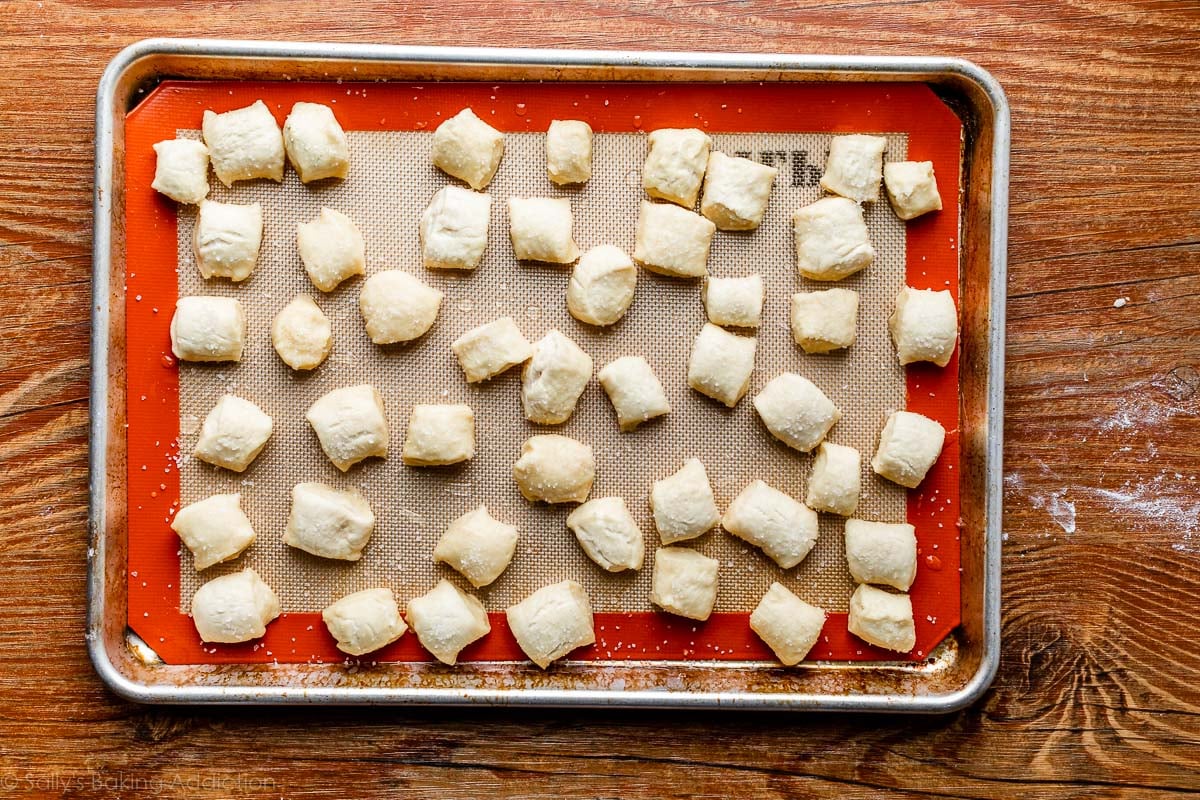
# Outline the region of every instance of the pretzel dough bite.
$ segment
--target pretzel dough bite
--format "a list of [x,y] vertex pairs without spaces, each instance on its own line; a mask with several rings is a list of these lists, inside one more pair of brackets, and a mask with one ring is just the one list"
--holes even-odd
[[634,259],[649,271],[674,277],[689,278],[704,277],[707,273],[707,262],[712,238],[715,228],[712,222],[689,210],[666,204],[643,201],[639,216],[635,244]]
[[766,426],[775,437],[789,446],[803,452],[809,452],[823,440],[833,425],[841,419],[841,413],[829,398],[817,386],[807,379],[794,373],[782,373],[767,384],[754,399],[754,406]]
[[793,339],[806,353],[815,354],[825,353],[852,346],[856,339],[857,319],[859,303],[858,293],[850,289],[835,288],[829,290],[792,294],[790,321]]
[[656,527],[664,544],[693,539],[704,534],[719,522],[720,516],[706,470],[702,462],[695,458],[689,458],[677,472],[654,483],[649,500]]
[[911,597],[907,594],[896,594],[861,583],[852,595],[849,604],[848,629],[851,633],[870,644],[902,653],[909,653],[915,646],[916,638]]
[[263,212],[260,204],[240,205],[203,200],[199,206],[199,212],[193,235],[193,251],[199,271],[204,278],[223,277],[239,283],[251,276],[259,257],[263,232]]
[[593,131],[587,123],[579,120],[552,120],[549,126],[546,139],[547,169],[549,180],[558,185],[579,184],[586,182],[591,176],[592,144]]
[[402,452],[403,462],[411,466],[432,466],[453,464],[471,459],[474,454],[474,414],[469,405],[462,404],[424,405],[418,404],[413,407]]
[[240,508],[240,493],[214,495],[179,509],[170,523],[172,528],[194,556],[194,568],[199,572],[215,564],[234,559],[253,543],[255,536],[250,520]]
[[737,404],[747,391],[754,366],[756,338],[738,336],[707,322],[696,339],[689,358],[687,380],[691,388],[732,408]]
[[850,573],[857,583],[881,584],[891,586],[902,591],[908,591],[915,579],[917,568],[917,544],[914,525],[906,523],[887,523],[855,519],[847,519],[845,523],[845,550]]
[[928,361],[945,368],[952,356],[958,336],[957,311],[950,291],[920,290],[905,286],[897,296],[895,310],[889,320],[889,328],[896,347],[899,360],[902,365],[922,361]]
[[580,545],[590,559],[604,569],[610,572],[641,569],[644,558],[644,542],[642,532],[621,497],[606,497],[589,500],[572,511],[566,519],[567,526],[575,535]]
[[388,588],[374,588],[353,593],[334,602],[322,611],[322,618],[331,635],[337,640],[336,648],[352,656],[359,656],[378,650],[402,637],[408,627],[400,615],[399,608],[392,590]]
[[431,269],[473,270],[479,265],[487,244],[491,202],[490,195],[475,192],[456,186],[445,186],[435,194],[421,217],[419,231],[424,267]]
[[313,299],[307,295],[300,294],[278,312],[273,322],[271,332],[272,344],[280,359],[294,370],[311,370],[323,363],[332,348],[332,329],[330,321]]
[[760,480],[754,480],[732,502],[722,518],[722,525],[729,533],[759,548],[782,568],[788,569],[800,563],[815,545],[818,534],[818,517],[816,513],[798,501]]
[[729,156],[713,150],[708,159],[700,212],[723,230],[751,230],[759,227],[763,219],[773,184],[779,169],[746,158]]
[[173,139],[159,142],[152,145],[156,155],[156,172],[151,188],[182,204],[199,204],[209,193],[208,177],[209,155],[206,147],[201,141],[182,139]]
[[503,154],[504,144],[501,132],[484,122],[469,107],[464,109],[438,126],[433,135],[431,157],[434,165],[448,174],[463,181],[477,191],[484,189],[491,181],[497,170]]
[[171,347],[174,356],[182,361],[205,362],[240,361],[245,341],[246,319],[243,307],[239,301],[231,298],[210,296],[191,296],[178,298],[170,327]]
[[642,356],[626,356],[613,361],[600,370],[597,377],[613,405],[621,431],[630,431],[649,419],[667,414],[671,410],[663,387],[647,361]]
[[708,619],[715,604],[718,580],[719,561],[687,548],[679,547],[663,547],[656,551],[652,579],[651,602],[665,611],[690,619],[701,621]]
[[595,642],[593,615],[588,598],[582,586],[575,581],[567,580],[538,590],[525,599],[507,609],[506,614],[510,629],[524,653],[542,669],[546,669],[551,663],[578,648]]
[[793,666],[803,661],[819,638],[827,616],[825,611],[802,600],[778,582],[774,582],[750,616],[749,626],[771,649],[784,666]]
[[942,203],[936,181],[932,162],[909,162],[890,162],[883,167],[883,177],[890,203],[898,217],[903,220],[910,220],[929,212],[942,209]]
[[294,485],[292,492],[292,504],[283,539],[286,544],[319,557],[357,562],[374,530],[375,516],[367,501],[356,490],[340,491],[321,483],[311,482]]
[[243,472],[263,449],[273,430],[273,420],[254,403],[230,394],[224,394],[217,402],[207,415],[202,425],[194,453],[197,458],[208,463],[237,472]]
[[944,442],[945,430],[941,424],[920,414],[906,411],[897,411],[890,416],[882,431],[878,448],[871,464],[874,471],[883,477],[908,488],[914,488],[919,485],[940,455]]
[[883,153],[888,141],[883,137],[860,134],[835,136],[831,142],[825,172],[820,181],[820,186],[825,190],[859,203],[876,201],[878,197],[882,170]]
[[299,254],[310,280],[320,291],[329,292],[352,276],[365,274],[365,244],[362,234],[352,220],[344,214],[323,206],[317,219],[297,225],[297,242]]
[[517,528],[499,521],[492,517],[485,506],[481,506],[456,518],[449,525],[433,551],[434,563],[445,563],[463,575],[477,589],[491,584],[500,576],[511,562],[514,555],[518,537]]
[[451,348],[458,360],[468,382],[474,383],[489,379],[531,358],[533,354],[533,348],[519,329],[512,317],[503,317],[468,331],[453,342]]
[[253,105],[219,114],[207,109],[203,114],[202,133],[216,175],[227,187],[236,181],[265,178],[280,182],[283,175],[285,150],[282,133],[273,115],[262,100],[258,100]]
[[857,449],[825,441],[819,445],[808,484],[806,504],[814,510],[849,516],[856,510],[861,494],[861,455]]
[[822,281],[840,280],[865,268],[873,261],[875,254],[861,208],[853,201],[838,197],[826,197],[794,212],[792,217],[799,275],[808,279]]
[[239,572],[225,575],[209,581],[198,588],[193,596],[191,604],[191,616],[201,639],[210,643],[238,643],[260,638],[265,634],[267,624],[279,616],[281,608],[278,597],[253,569],[247,568]]
[[332,390],[314,402],[305,416],[317,435],[323,450],[338,469],[344,472],[357,463],[371,456],[387,457],[389,444],[389,433],[382,398],[372,386],[364,384]]
[[572,214],[570,201],[566,199],[510,197],[508,202],[510,222],[510,237],[515,256],[518,260],[562,264],[569,264],[579,258],[580,252],[572,236]]
[[761,323],[764,294],[763,280],[759,274],[738,278],[707,278],[704,285],[703,302],[710,322],[716,325],[749,328],[757,328]]
[[492,628],[483,604],[477,598],[460,590],[448,581],[443,579],[427,593],[410,601],[407,613],[408,621],[423,647],[443,663],[451,666],[456,664],[458,656],[465,647],[489,633]]
[[549,434],[532,436],[523,443],[521,453],[513,468],[513,476],[521,493],[527,500],[551,503],[584,502],[589,494],[595,477],[595,465],[591,447],[566,436]]
[[346,135],[330,107],[325,105],[307,102],[296,102],[283,126],[283,138],[287,156],[303,184],[332,177],[345,178],[349,168],[349,149]]
[[380,345],[411,341],[424,335],[433,325],[437,318],[443,298],[442,292],[424,283],[420,278],[400,270],[387,270],[374,274],[364,282],[359,299],[359,305],[367,333],[373,342]]
[[612,325],[623,317],[633,301],[636,286],[637,272],[632,260],[621,249],[611,245],[600,245],[584,253],[574,268],[568,286],[566,298],[568,310],[576,319],[589,324],[600,326]]
[[643,189],[652,197],[669,201],[690,209],[695,205],[708,161],[711,141],[707,135],[698,129],[658,129],[648,135],[649,151],[643,169]]
[[557,424],[565,422],[572,414],[580,397],[591,378],[593,367],[592,359],[568,337],[556,330],[552,330],[532,345],[533,355],[523,368],[521,400],[526,418],[538,424]]

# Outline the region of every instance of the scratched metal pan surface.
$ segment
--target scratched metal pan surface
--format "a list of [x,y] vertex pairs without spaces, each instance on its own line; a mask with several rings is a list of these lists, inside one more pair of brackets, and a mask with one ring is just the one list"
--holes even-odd
[[[1002,421],[1009,136],[1008,107],[999,84],[981,68],[958,59],[444,48],[162,39],[141,41],[121,52],[107,68],[97,92],[96,129],[88,644],[95,669],[114,692],[136,701],[154,703],[448,704],[788,709],[938,713],[965,707],[983,694],[993,678],[999,658]],[[434,669],[423,663],[389,663],[378,669],[348,669],[339,664],[167,664],[128,625],[129,602],[126,411],[124,122],[126,113],[163,80],[284,80],[328,81],[523,81],[723,84],[768,82],[925,83],[960,117],[964,131],[958,248],[961,331],[959,365],[961,580],[960,626],[920,661],[824,661],[791,670],[766,661],[569,661],[545,672],[525,663],[478,661],[461,670]]]

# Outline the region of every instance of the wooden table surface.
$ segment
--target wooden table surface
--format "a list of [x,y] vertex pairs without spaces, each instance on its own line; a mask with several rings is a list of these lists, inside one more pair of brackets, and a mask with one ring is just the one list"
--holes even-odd
[[[170,11],[128,0],[5,3],[0,21],[0,477],[3,570],[0,574],[0,789],[38,795],[346,796],[465,797],[776,797],[841,796],[1045,797],[1176,796],[1200,790],[1200,515],[1200,6],[1193,2],[949,2],[809,3],[481,0],[402,4],[370,2],[187,2]],[[958,55],[974,60],[999,78],[1011,101],[1013,121],[1006,423],[1003,659],[993,690],[969,711],[935,718],[515,710],[193,709],[143,708],[113,698],[95,678],[84,648],[93,94],[103,67],[121,47],[143,37],[169,35],[401,43],[858,54]]]

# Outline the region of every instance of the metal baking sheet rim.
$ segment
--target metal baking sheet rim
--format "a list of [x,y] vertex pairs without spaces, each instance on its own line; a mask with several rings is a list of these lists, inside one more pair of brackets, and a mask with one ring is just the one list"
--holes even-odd
[[[578,51],[482,48],[456,48],[174,39],[148,39],[126,47],[108,65],[98,86],[96,116],[90,419],[90,481],[87,643],[94,668],[108,687],[123,698],[146,703],[230,704],[448,704],[684,708],[720,708],[941,713],[962,709],[978,700],[991,684],[999,663],[1002,440],[1010,122],[1007,100],[998,82],[986,71],[964,59],[924,57],[883,57],[665,52]],[[546,688],[471,689],[458,687],[334,686],[305,688],[276,685],[202,685],[140,679],[125,672],[114,658],[113,646],[135,647],[126,636],[112,642],[112,614],[111,592],[125,571],[107,560],[110,481],[110,360],[113,247],[120,246],[120,199],[114,192],[114,173],[121,137],[118,108],[126,107],[123,81],[141,60],[155,57],[241,60],[245,64],[274,58],[328,64],[332,62],[556,69],[641,70],[671,81],[680,73],[714,72],[735,79],[750,74],[816,80],[955,80],[970,86],[985,102],[981,121],[991,138],[989,188],[987,200],[987,316],[983,432],[982,585],[978,594],[978,661],[972,674],[950,692],[757,693],[739,690],[700,691]],[[895,669],[921,670],[920,664]],[[879,665],[856,669],[880,671]]]

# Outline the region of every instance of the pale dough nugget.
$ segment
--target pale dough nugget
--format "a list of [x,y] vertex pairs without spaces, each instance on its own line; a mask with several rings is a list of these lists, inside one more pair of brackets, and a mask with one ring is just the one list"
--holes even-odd
[[760,480],[754,480],[732,502],[722,518],[722,526],[731,534],[759,548],[785,570],[800,563],[815,545],[818,534],[818,515],[800,502]]
[[881,434],[878,449],[871,463],[873,470],[878,474],[909,489],[919,485],[940,455],[944,442],[945,430],[941,424],[920,414],[906,411],[896,411],[889,417]]
[[693,539],[704,534],[719,522],[720,516],[706,470],[702,462],[692,457],[675,473],[654,483],[649,500],[656,527],[664,544]]
[[156,154],[156,172],[151,188],[180,203],[199,204],[209,193],[208,177],[209,157],[207,147],[200,141],[181,139],[173,139],[156,143],[152,146]]
[[202,362],[240,361],[245,341],[246,319],[243,307],[239,301],[231,298],[210,296],[191,296],[178,299],[170,327],[171,347],[173,354],[180,360]]
[[191,616],[202,641],[214,643],[240,643],[263,637],[267,624],[279,616],[281,608],[278,597],[253,569],[247,568],[242,571],[218,577],[200,586],[192,597]]
[[332,345],[332,329],[330,321],[313,299],[307,295],[298,295],[280,311],[273,321],[271,332],[273,346],[280,358],[291,368],[297,370],[311,370],[320,365],[330,353]]
[[641,569],[644,558],[644,541],[642,532],[621,497],[606,497],[589,500],[572,511],[566,519],[567,526],[575,535],[580,545],[591,560],[609,572]]
[[756,338],[738,336],[710,323],[706,323],[695,341],[689,358],[687,380],[691,388],[732,408],[738,403],[748,389],[753,370],[756,345]]
[[476,192],[456,186],[445,186],[436,193],[421,217],[419,228],[423,263],[426,268],[472,270],[479,265],[487,244],[491,204],[491,195]]
[[903,653],[911,652],[916,642],[915,625],[911,600],[908,594],[895,594],[862,583],[857,588],[849,600],[848,631],[869,643],[887,649]]
[[201,427],[194,455],[202,461],[237,472],[243,472],[263,449],[273,430],[273,420],[254,403],[230,394],[224,394],[217,402],[207,415]]
[[666,611],[686,618],[701,621],[708,619],[715,604],[717,592],[719,561],[687,548],[679,547],[663,547],[656,551],[652,579],[651,602]]
[[887,523],[855,519],[847,519],[845,523],[845,550],[850,574],[858,583],[884,584],[906,592],[911,587],[917,571],[917,544],[914,525],[906,523]]
[[556,330],[552,330],[532,346],[533,355],[523,368],[521,400],[526,418],[538,424],[557,424],[565,422],[572,414],[579,398],[591,378],[593,367],[592,359],[568,337]]
[[757,328],[761,323],[764,295],[763,281],[759,274],[738,278],[707,278],[704,285],[703,302],[710,322],[716,325],[749,328]]
[[793,666],[803,661],[819,638],[827,616],[824,610],[805,602],[778,582],[774,582],[751,614],[748,625],[766,643],[784,666]]
[[707,273],[707,261],[715,227],[712,222],[689,210],[667,204],[642,201],[635,242],[634,259],[648,270],[664,275],[686,278],[704,277]]
[[318,289],[324,292],[332,291],[340,284],[352,276],[365,274],[365,244],[362,234],[352,220],[343,213],[323,206],[317,219],[297,225],[297,242],[299,254],[309,278]]
[[584,502],[590,492],[595,476],[595,465],[591,447],[568,437],[548,434],[532,436],[523,443],[520,458],[514,463],[513,475],[521,494],[529,501],[540,500],[549,503]]
[[463,575],[476,588],[487,586],[496,580],[512,561],[518,539],[517,528],[499,521],[492,517],[485,506],[481,506],[458,517],[451,522],[433,550],[434,563],[445,563]]
[[256,538],[250,520],[240,508],[241,494],[217,494],[179,509],[170,525],[194,556],[194,567],[198,572],[215,564],[230,560],[241,554]]
[[896,347],[899,360],[902,365],[927,360],[943,368],[948,364],[954,350],[958,334],[957,310],[950,291],[920,290],[905,286],[897,296],[895,310],[889,320],[889,328]]
[[382,398],[371,385],[359,385],[332,390],[313,403],[305,416],[317,434],[323,451],[343,473],[356,463],[373,456],[387,457],[389,444],[389,433]]
[[548,176],[553,183],[561,185],[585,183],[591,176],[592,142],[593,131],[587,123],[579,120],[552,120],[548,129],[546,140],[547,168]]
[[746,158],[729,156],[723,153],[715,151],[709,155],[700,212],[723,230],[753,230],[761,224],[778,169]]
[[861,494],[861,455],[857,449],[825,441],[819,446],[808,484],[806,504],[815,510],[849,516],[856,510]]
[[413,407],[402,452],[402,458],[405,464],[416,466],[448,465],[468,460],[474,456],[474,414],[469,405],[462,404],[424,405],[418,404]]
[[352,656],[358,656],[378,650],[402,637],[408,627],[401,617],[394,594],[390,588],[374,588],[353,593],[334,602],[322,611],[322,618],[331,635],[336,639],[338,649]]
[[854,344],[856,337],[859,296],[854,290],[835,288],[829,290],[792,294],[790,321],[793,339],[806,353],[818,354],[849,347]]
[[468,382],[473,383],[489,379],[531,358],[533,354],[533,347],[524,336],[512,317],[503,317],[468,331],[453,342],[451,348],[458,360]]
[[356,490],[340,491],[321,483],[311,482],[294,485],[292,492],[292,504],[283,539],[286,544],[319,557],[357,562],[374,530],[375,516],[367,501]]
[[429,286],[415,276],[400,270],[387,270],[374,274],[364,282],[359,299],[359,305],[367,333],[373,342],[380,345],[411,341],[424,335],[433,325],[437,318],[443,298],[442,291]]
[[840,280],[865,268],[873,261],[875,254],[861,208],[854,201],[838,197],[826,197],[794,212],[792,217],[797,258],[797,267],[800,275],[811,280],[830,281]]
[[492,628],[483,604],[477,598],[460,590],[448,581],[443,579],[427,593],[410,601],[407,613],[408,621],[423,647],[443,663],[450,665],[456,664],[458,656],[465,647],[489,633]]
[[892,206],[897,216],[904,220],[910,220],[929,212],[942,209],[942,203],[936,181],[932,162],[892,162],[884,166],[883,175],[887,193]]
[[588,598],[582,586],[575,581],[567,580],[538,590],[522,601],[508,608],[506,614],[509,626],[520,647],[533,662],[544,670],[551,663],[578,648],[595,642],[593,615]]
[[649,419],[667,414],[671,410],[663,387],[645,358],[638,356],[626,356],[613,361],[600,370],[597,377],[613,405],[621,430],[630,431]]
[[789,446],[803,452],[810,452],[824,439],[828,432],[841,418],[841,413],[831,400],[817,386],[807,379],[794,373],[783,373],[770,381],[754,399],[753,403],[759,415],[772,435]]
[[325,105],[307,102],[296,102],[283,126],[283,136],[287,156],[303,184],[332,177],[345,178],[349,168],[349,149],[346,135],[330,107]]
[[570,201],[566,199],[510,197],[508,202],[510,221],[510,238],[516,259],[561,264],[569,264],[579,258],[580,251],[572,237],[572,213]]
[[878,197],[882,170],[883,154],[888,142],[884,137],[860,134],[835,136],[831,142],[825,172],[820,181],[820,186],[825,190],[859,203],[876,201]]
[[619,248],[611,245],[600,245],[584,253],[574,268],[568,286],[566,298],[568,310],[576,319],[589,324],[600,326],[612,325],[623,317],[634,299],[637,276],[637,270],[629,256]]
[[469,108],[464,109],[438,126],[433,135],[431,156],[433,164],[448,174],[465,182],[477,191],[484,189],[491,181],[497,170],[503,154],[504,144],[501,132],[484,122]]
[[250,277],[259,257],[263,233],[263,212],[260,204],[242,205],[221,203],[205,200],[200,203],[193,238],[193,250],[199,271],[204,278],[224,277],[238,283]]
[[652,197],[667,200],[691,209],[695,205],[708,161],[711,142],[708,136],[699,129],[658,129],[648,135],[649,151],[644,165],[642,178],[644,190]]
[[282,133],[275,118],[262,100],[257,100],[253,105],[219,114],[207,109],[203,114],[202,133],[216,175],[227,187],[236,181],[260,178],[282,181],[285,151]]

